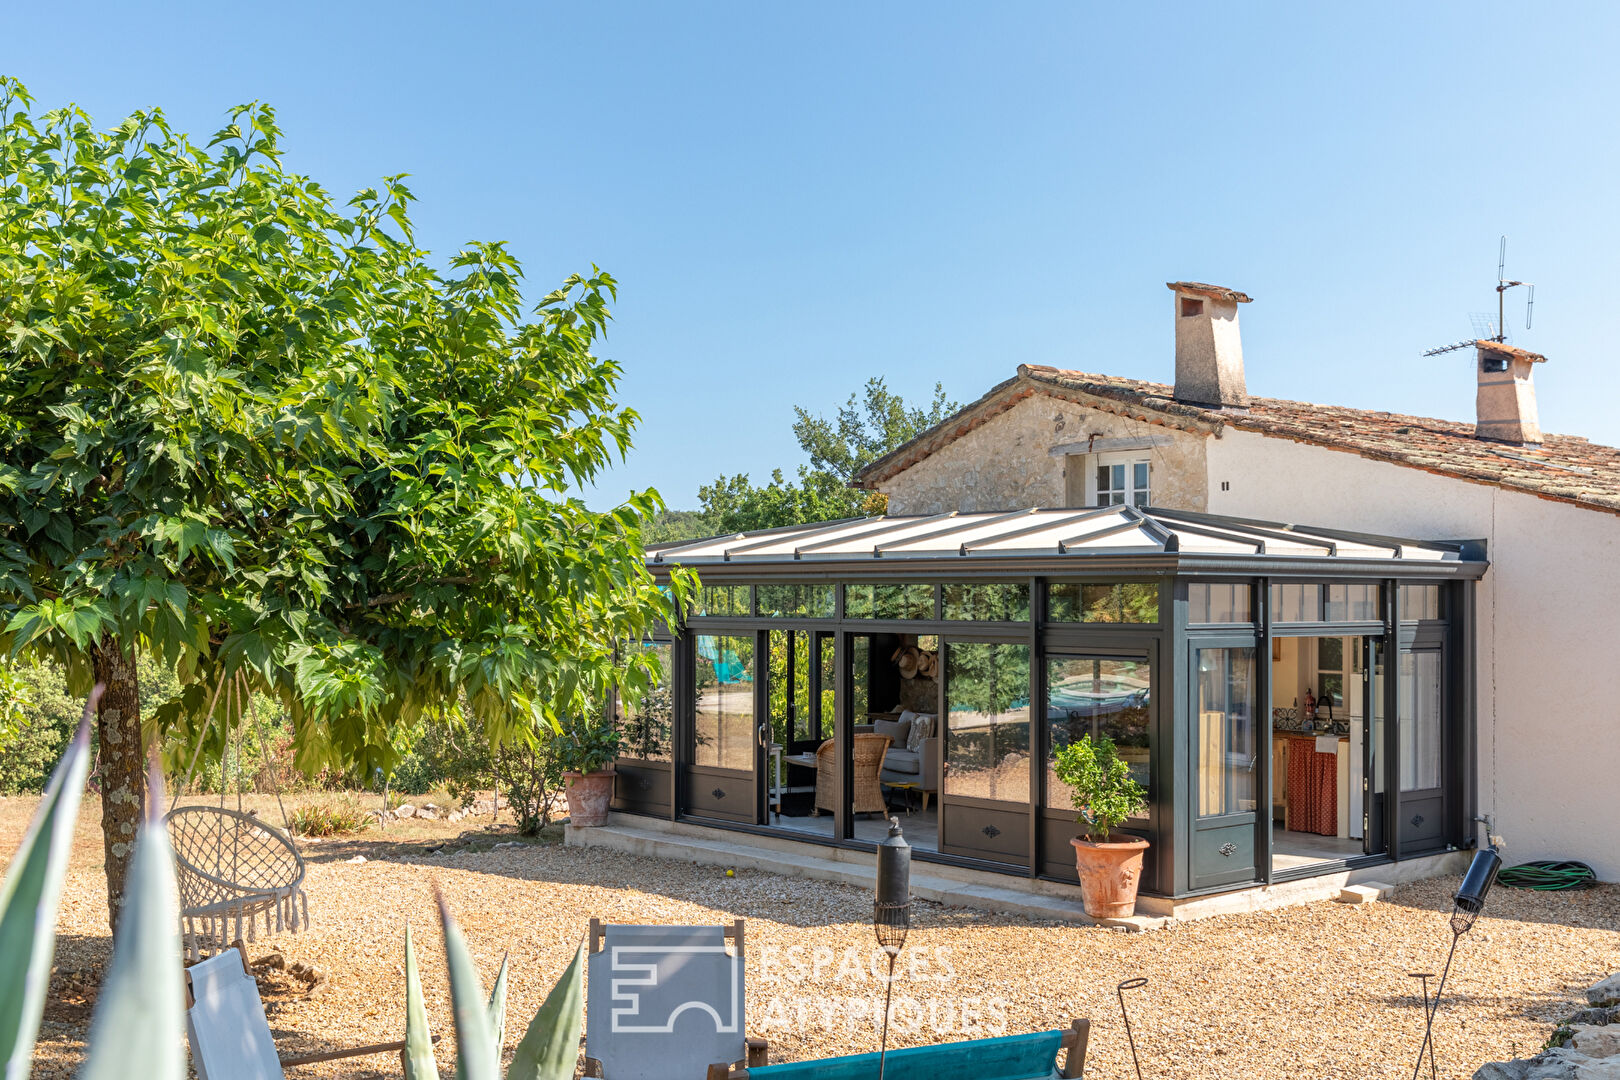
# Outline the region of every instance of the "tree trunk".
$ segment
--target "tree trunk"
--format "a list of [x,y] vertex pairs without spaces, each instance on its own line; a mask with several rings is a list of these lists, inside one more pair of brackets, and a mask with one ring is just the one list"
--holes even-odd
[[106,687],[99,703],[97,722],[105,867],[108,893],[109,926],[116,928],[125,885],[125,879],[138,828],[145,810],[146,758],[142,747],[138,678],[132,649],[127,657],[115,638],[103,638],[93,652],[95,679]]

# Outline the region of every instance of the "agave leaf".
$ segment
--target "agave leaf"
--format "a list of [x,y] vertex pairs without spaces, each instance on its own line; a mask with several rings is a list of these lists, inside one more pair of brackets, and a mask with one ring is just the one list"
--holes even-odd
[[43,798],[0,887],[0,956],[27,960],[0,964],[0,1053],[6,1080],[25,1080],[31,1071],[32,1053],[48,990],[54,950],[58,904],[89,763],[88,720],[101,693],[99,685],[92,693],[77,732],[49,781]]
[[184,1038],[184,983],[181,946],[175,914],[178,904],[172,849],[162,819],[163,787],[156,757],[149,766],[146,818],[137,837],[134,855],[129,863],[111,967],[99,994],[89,1034],[87,1055],[79,1080],[122,1080],[136,1076],[146,1080],[183,1080],[187,1065]]
[[406,1020],[405,1047],[403,1058],[405,1080],[440,1080],[420,980],[410,928],[408,923],[405,933]]
[[444,933],[446,959],[450,978],[457,1043],[457,1080],[499,1080],[499,1056],[495,1049],[489,1011],[477,972],[462,935],[441,894],[439,904]]
[[532,1021],[517,1048],[506,1080],[573,1080],[579,1052],[579,1034],[583,1016],[584,945],[582,941],[573,960],[551,991]]
[[507,1000],[509,952],[503,958],[489,1001],[490,1020],[493,1032],[495,1050],[498,1060],[504,1046]]

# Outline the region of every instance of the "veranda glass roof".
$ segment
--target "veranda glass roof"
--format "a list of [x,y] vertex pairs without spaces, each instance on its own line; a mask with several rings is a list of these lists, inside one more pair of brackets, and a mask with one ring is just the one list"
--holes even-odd
[[1465,561],[1464,545],[1439,541],[1423,541],[1276,522],[1248,520],[1157,508],[1122,505],[1087,509],[1030,509],[1007,512],[865,518],[795,526],[648,547],[649,565],[764,564],[867,561],[1031,559],[1068,561],[1100,556],[1228,556],[1246,563],[1255,559],[1366,560],[1445,564]]

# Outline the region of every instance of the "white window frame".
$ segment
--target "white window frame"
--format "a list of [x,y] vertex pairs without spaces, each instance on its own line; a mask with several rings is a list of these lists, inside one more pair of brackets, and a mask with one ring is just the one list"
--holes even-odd
[[[1152,477],[1151,453],[1145,451],[1126,451],[1086,455],[1082,458],[1084,465],[1086,506],[1101,506],[1103,493],[1099,488],[1097,474],[1102,467],[1123,466],[1124,487],[1120,489],[1118,502],[1111,500],[1106,505],[1118,505],[1122,503],[1142,506],[1151,505]],[[1136,484],[1137,464],[1145,468],[1148,483],[1146,489],[1139,489]]]

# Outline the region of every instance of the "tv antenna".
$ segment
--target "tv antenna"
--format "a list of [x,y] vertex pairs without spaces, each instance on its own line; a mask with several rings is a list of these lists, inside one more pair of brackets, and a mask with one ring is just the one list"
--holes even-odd
[[1488,314],[1476,313],[1471,316],[1475,333],[1472,338],[1424,351],[1422,355],[1433,356],[1473,347],[1480,340],[1488,340],[1505,343],[1509,340],[1505,328],[1505,292],[1514,287],[1524,286],[1527,290],[1527,300],[1525,329],[1530,329],[1533,321],[1534,283],[1505,279],[1505,268],[1506,237],[1502,236],[1500,241],[1497,285],[1498,309],[1494,323]]

